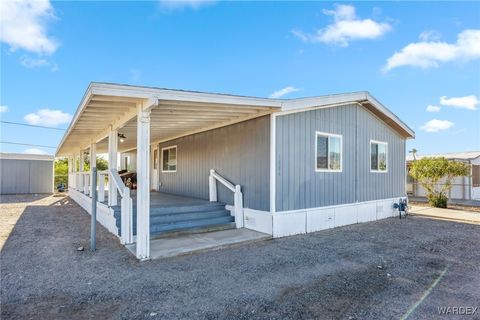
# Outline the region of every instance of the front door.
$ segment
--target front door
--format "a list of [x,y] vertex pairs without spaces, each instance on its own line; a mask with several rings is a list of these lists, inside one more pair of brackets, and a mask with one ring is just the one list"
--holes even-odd
[[159,173],[158,171],[159,163],[158,148],[153,148],[152,155],[151,164],[152,162],[151,179],[151,189],[154,190],[158,191],[160,189],[158,188],[159,182],[158,184]]

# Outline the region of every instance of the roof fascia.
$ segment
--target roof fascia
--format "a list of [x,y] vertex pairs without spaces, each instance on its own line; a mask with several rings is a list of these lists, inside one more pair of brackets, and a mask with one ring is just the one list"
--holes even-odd
[[292,111],[317,107],[322,106],[334,106],[352,103],[362,103],[367,102],[379,111],[397,123],[409,136],[409,138],[415,138],[415,132],[402,121],[393,113],[371,95],[367,92],[354,92],[350,93],[332,95],[317,97],[304,98],[288,100],[285,100],[283,104],[282,111]]

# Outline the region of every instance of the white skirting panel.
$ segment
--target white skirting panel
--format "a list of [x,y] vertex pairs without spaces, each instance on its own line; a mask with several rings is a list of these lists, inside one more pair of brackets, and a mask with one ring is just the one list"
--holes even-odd
[[[113,213],[113,209],[101,203],[97,203],[97,221],[105,227],[109,231],[113,234],[118,236],[118,230],[116,224],[116,220]],[[78,204],[85,210],[91,215],[92,200],[91,198],[73,189],[69,189],[69,194],[70,198]]]
[[250,209],[246,208],[244,211],[244,227],[250,229],[260,232],[266,233],[272,235],[272,214],[269,212]]
[[[265,233],[272,235],[272,215],[270,212],[257,210],[246,208],[243,209],[244,217],[244,226],[245,228]],[[226,205],[226,210],[230,211],[230,215],[234,216],[234,207],[230,205]]]
[[328,208],[326,209],[318,209],[308,210],[306,213],[306,232],[313,232],[317,231],[331,228],[335,227],[335,208]]
[[274,238],[317,231],[353,224],[377,220],[395,216],[398,216],[398,210],[393,208],[393,204],[398,202],[399,198],[386,199],[350,204],[324,207],[312,208],[301,210],[278,212],[273,214],[273,223],[272,234]]
[[306,213],[300,214],[296,212],[290,213],[279,213],[273,214],[273,237],[280,237],[298,234],[306,233]]

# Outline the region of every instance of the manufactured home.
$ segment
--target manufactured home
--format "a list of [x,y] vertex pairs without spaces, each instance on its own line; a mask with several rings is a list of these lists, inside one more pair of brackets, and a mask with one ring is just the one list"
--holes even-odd
[[[441,154],[419,155],[407,155],[407,172],[408,172],[412,163],[417,160],[427,157],[443,157],[449,160],[465,163],[470,167],[470,174],[467,176],[463,176],[455,177],[452,182],[452,187],[449,191],[448,198],[454,200],[480,200],[480,151],[473,151],[469,152],[458,152]],[[412,197],[426,198],[426,191],[417,180],[408,175],[407,180],[407,194]],[[444,184],[444,181],[440,181],[439,186]]]
[[[277,237],[311,232],[339,226],[385,218],[396,214],[393,204],[406,196],[405,141],[414,137],[414,131],[366,91],[296,99],[272,99],[103,83],[91,83],[81,101],[72,121],[55,154],[69,158],[69,195],[89,212],[92,205],[92,179],[98,179],[97,219],[124,244],[136,243],[136,254],[139,259],[148,259],[150,255],[150,240],[171,232],[211,230],[217,228],[248,228]],[[83,172],[76,162],[83,163],[86,149],[93,161],[97,153],[108,153],[109,170],[92,177],[91,172]]]

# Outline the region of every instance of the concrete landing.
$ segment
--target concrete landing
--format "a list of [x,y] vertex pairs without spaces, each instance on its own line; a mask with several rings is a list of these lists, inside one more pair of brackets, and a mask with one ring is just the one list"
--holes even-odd
[[[167,238],[163,238],[151,240],[150,245],[150,255],[151,259],[165,258],[205,251],[215,250],[230,246],[271,239],[271,235],[243,228],[239,229],[235,229],[201,233],[184,235]],[[128,250],[135,254],[136,252],[136,243],[126,246]]]
[[428,207],[416,206],[412,206],[410,210],[409,209],[409,214],[425,217],[438,219],[443,220],[460,222],[474,224],[480,224],[480,213],[476,212],[459,210],[447,209]]

